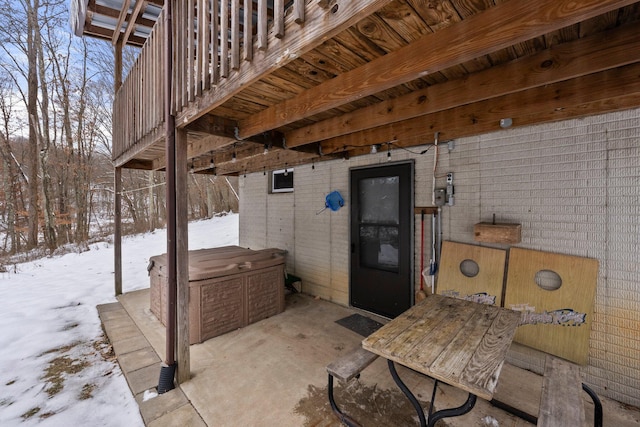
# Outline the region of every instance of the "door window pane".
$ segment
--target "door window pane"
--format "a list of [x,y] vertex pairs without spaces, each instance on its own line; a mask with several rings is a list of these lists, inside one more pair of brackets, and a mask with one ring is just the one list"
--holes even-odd
[[399,263],[399,232],[398,227],[394,226],[360,225],[360,262],[362,266],[393,272],[397,272]]
[[400,181],[399,176],[391,176],[389,177],[368,178],[360,180],[360,193],[359,197],[360,207],[360,221],[364,223],[392,224],[399,225],[399,189]]

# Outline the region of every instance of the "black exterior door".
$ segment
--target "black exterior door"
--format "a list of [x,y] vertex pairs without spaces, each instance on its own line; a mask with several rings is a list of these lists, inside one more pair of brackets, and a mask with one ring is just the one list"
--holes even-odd
[[384,166],[352,170],[350,184],[351,204],[351,217],[350,302],[352,306],[388,317],[395,317],[410,307],[413,302],[412,279],[413,193],[413,163],[402,163]]

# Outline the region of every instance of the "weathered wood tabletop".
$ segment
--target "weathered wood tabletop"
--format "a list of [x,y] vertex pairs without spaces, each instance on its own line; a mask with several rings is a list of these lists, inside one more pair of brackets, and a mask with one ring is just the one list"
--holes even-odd
[[502,366],[520,320],[520,313],[503,308],[437,295],[431,295],[385,325],[362,342],[362,348],[487,400],[491,399],[495,390]]

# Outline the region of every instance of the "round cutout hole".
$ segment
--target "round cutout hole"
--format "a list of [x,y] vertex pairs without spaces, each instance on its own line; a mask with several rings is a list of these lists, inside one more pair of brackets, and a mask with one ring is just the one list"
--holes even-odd
[[541,288],[545,290],[552,291],[559,289],[562,285],[562,278],[556,272],[549,270],[539,270],[535,275],[534,280],[537,285]]
[[479,272],[479,266],[474,260],[466,259],[461,262],[459,267],[461,272],[465,277],[472,278],[477,276]]

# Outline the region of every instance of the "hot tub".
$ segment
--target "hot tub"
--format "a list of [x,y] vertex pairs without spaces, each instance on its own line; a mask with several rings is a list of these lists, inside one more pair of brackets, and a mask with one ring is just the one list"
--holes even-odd
[[[199,343],[211,338],[234,330],[282,312],[284,308],[284,258],[283,251],[276,249],[252,250],[236,246],[228,246],[217,248],[189,251],[189,326],[190,344]],[[150,311],[166,326],[167,279],[168,270],[166,254],[150,257]]]

